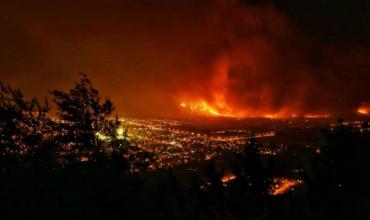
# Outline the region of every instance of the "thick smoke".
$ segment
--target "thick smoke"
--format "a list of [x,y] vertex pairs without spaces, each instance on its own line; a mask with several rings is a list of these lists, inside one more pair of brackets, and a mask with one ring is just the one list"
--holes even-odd
[[[368,50],[359,48],[345,42],[324,42],[304,36],[286,16],[271,5],[248,6],[225,0],[223,4],[215,5],[207,27],[216,31],[208,37],[213,40],[217,38],[219,48],[214,48],[209,69],[204,74],[207,79],[202,91],[193,90],[193,99],[198,99],[204,93],[208,103],[217,105],[220,93],[224,96],[222,100],[235,112],[243,112],[247,115],[252,116],[274,115],[279,116],[325,114],[337,115],[353,113],[361,102],[366,102],[370,96],[370,91],[367,87],[370,82],[370,54]],[[194,81],[195,85],[200,82]],[[187,90],[185,94],[189,95]]]
[[204,101],[227,112],[256,116],[270,114],[341,114],[353,112],[360,104],[369,102],[370,92],[370,53],[368,48],[345,41],[329,41],[308,36],[293,19],[270,4],[256,4],[250,5],[234,0],[162,0],[108,1],[90,0],[60,1],[36,0],[32,5],[28,1],[14,0],[3,4],[0,10],[0,41],[3,45],[0,51],[0,79],[25,90],[26,94],[44,96],[52,88],[66,89],[78,78],[78,72],[87,73],[101,92],[113,99],[119,113],[131,116],[178,116],[185,112],[179,106],[180,102]]

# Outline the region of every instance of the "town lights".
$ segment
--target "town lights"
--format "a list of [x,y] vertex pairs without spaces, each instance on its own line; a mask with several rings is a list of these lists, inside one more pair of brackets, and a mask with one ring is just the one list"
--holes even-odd
[[116,138],[120,140],[124,139],[125,138],[124,134],[124,130],[125,131],[123,127],[118,127],[116,130]]
[[95,134],[98,140],[101,141],[107,142],[111,140],[111,138],[103,133],[99,132],[95,132],[97,133]]

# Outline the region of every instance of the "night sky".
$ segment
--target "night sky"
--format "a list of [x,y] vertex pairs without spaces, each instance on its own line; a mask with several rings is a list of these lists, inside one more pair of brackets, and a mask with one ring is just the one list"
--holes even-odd
[[267,114],[323,114],[342,115],[352,113],[360,106],[370,102],[370,1],[334,1],[315,0],[305,1],[287,0],[273,1],[199,0],[119,0],[115,1],[81,0],[23,0],[3,0],[0,6],[0,80],[22,89],[26,94],[42,97],[54,88],[67,89],[78,79],[78,72],[86,73],[103,95],[112,99],[117,108],[117,113],[129,116],[180,116],[185,114],[178,104],[204,101],[216,107],[220,112],[234,112],[252,116]]

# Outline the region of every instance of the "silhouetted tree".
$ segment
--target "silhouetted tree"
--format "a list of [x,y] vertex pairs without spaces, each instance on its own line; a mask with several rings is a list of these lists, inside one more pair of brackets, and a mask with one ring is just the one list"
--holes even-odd
[[[149,201],[137,199],[148,196],[143,186],[146,182],[138,172],[146,170],[151,162],[152,156],[138,147],[129,146],[127,131],[120,120],[111,118],[113,104],[108,100],[102,101],[97,90],[93,88],[86,75],[81,74],[81,78],[69,92],[54,90],[52,94],[57,107],[59,117],[49,117],[49,103],[42,104],[36,99],[27,100],[19,89],[14,89],[7,85],[0,84],[0,207],[1,218],[10,213],[13,218],[51,219],[55,218],[66,219],[74,218],[105,219],[125,219],[129,215],[131,220],[138,216],[148,216],[144,213],[137,213],[142,204],[149,208]],[[64,158],[65,154],[69,158],[69,163],[60,163],[60,158]],[[173,176],[170,186],[176,186]],[[177,191],[175,187],[169,191]]]
[[[0,83],[0,153],[3,159],[18,158],[15,160],[22,160],[23,165],[27,164],[26,158],[36,154],[40,154],[38,157],[50,150],[46,148],[47,143],[52,135],[52,122],[48,115],[49,107],[47,99],[43,105],[35,98],[27,100],[19,89],[14,89],[7,85]],[[50,159],[50,153],[42,159]],[[32,162],[41,162],[40,160]]]
[[251,137],[245,146],[243,153],[235,155],[236,159],[233,165],[233,171],[236,177],[235,180],[230,183],[230,191],[231,197],[230,197],[232,213],[236,219],[252,218],[265,218],[266,212],[266,205],[272,179],[267,168],[264,167],[260,156],[260,146],[257,142],[255,137]]
[[265,167],[260,155],[260,145],[257,143],[256,138],[252,137],[247,142],[242,153],[235,154],[235,159],[231,166],[233,174],[236,175],[234,179],[223,182],[223,178],[225,174],[224,168],[216,166],[216,160],[211,160],[205,167],[205,173],[206,177],[203,182],[196,181],[196,185],[192,187],[197,193],[196,197],[199,203],[194,212],[202,219],[266,219],[267,213],[266,209],[269,197],[270,187],[272,182],[272,178],[267,165]]
[[227,199],[227,190],[223,184],[222,179],[225,173],[223,169],[216,166],[216,160],[212,159],[209,163],[207,163],[204,169],[206,175],[206,179],[201,187],[202,188],[201,201],[201,208],[205,214],[207,214],[209,219],[225,219],[228,214],[226,201]]
[[344,125],[343,120],[339,120],[338,126],[333,129],[323,129],[322,133],[325,139],[326,143],[314,152],[311,161],[311,169],[305,170],[304,175],[308,188],[308,194],[310,198],[311,216],[312,219],[365,219],[370,217],[368,201],[369,195],[369,186],[370,182],[368,176],[368,156],[370,152],[370,138],[369,131],[366,125],[359,129],[355,128],[351,125]]
[[57,106],[60,119],[57,127],[57,131],[60,136],[59,137],[64,149],[68,152],[72,152],[76,154],[77,160],[81,157],[92,159],[92,155],[101,151],[100,145],[98,146],[99,139],[108,140],[115,136],[115,127],[113,123],[109,118],[114,110],[113,103],[109,100],[104,100],[102,103],[98,90],[93,88],[90,81],[85,74],[80,73],[81,79],[75,83],[75,87],[66,92],[55,90],[51,93]]
[[36,212],[35,207],[40,199],[38,196],[39,191],[45,183],[46,177],[53,168],[56,161],[55,146],[53,143],[53,123],[48,115],[49,107],[46,99],[45,104],[40,103],[36,98],[30,99],[26,99],[23,94],[19,89],[14,89],[7,85],[0,83],[0,199],[0,213],[3,218],[10,214],[25,218],[27,212]]

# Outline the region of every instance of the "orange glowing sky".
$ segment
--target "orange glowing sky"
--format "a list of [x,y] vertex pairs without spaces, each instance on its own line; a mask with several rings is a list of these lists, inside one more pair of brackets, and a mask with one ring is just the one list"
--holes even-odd
[[[143,0],[127,1],[109,0],[104,2],[96,0],[55,1],[41,0],[14,0],[3,2],[0,11],[0,40],[2,47],[0,51],[0,80],[22,89],[29,95],[44,97],[52,88],[67,89],[78,79],[78,72],[86,72],[103,95],[111,98],[117,107],[117,113],[128,116],[172,117],[198,115],[234,117],[306,117],[310,118],[344,114],[365,113],[369,109],[361,105],[370,101],[370,35],[366,31],[370,16],[356,17],[360,12],[367,16],[366,7],[339,4],[323,6],[314,1],[303,1],[298,4],[294,1],[268,1],[228,0]],[[333,20],[325,20],[327,13],[332,14]]]

